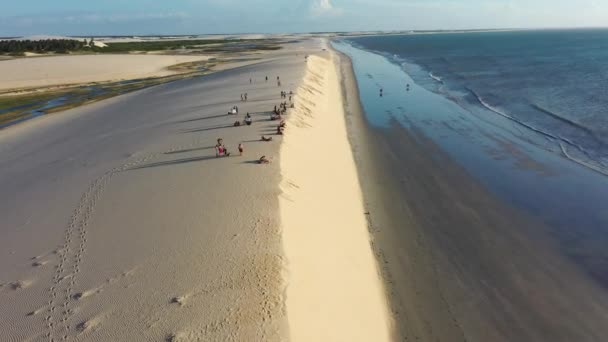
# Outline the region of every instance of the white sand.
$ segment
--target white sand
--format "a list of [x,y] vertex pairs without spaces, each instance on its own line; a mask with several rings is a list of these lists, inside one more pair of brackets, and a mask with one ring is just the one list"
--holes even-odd
[[[389,321],[370,243],[355,166],[346,133],[338,73],[318,40],[308,40],[267,54],[254,65],[244,65],[209,76],[170,83],[56,114],[40,117],[0,131],[0,336],[0,340],[17,341],[127,341],[269,341],[299,341],[387,341],[389,336]],[[276,123],[269,121],[267,112],[280,102],[279,90],[295,90],[300,85],[285,137],[274,135]],[[212,147],[219,136],[234,153],[239,142],[245,143],[245,156],[215,159]],[[234,128],[231,124],[247,112],[253,112],[254,125]],[[225,114],[235,103],[241,110],[239,117]],[[253,162],[264,154],[273,162],[266,166]],[[321,53],[324,57],[311,57],[307,68],[303,55]],[[261,134],[274,136],[273,142],[259,142]],[[239,94],[248,92],[249,102],[239,102]],[[283,87],[277,87],[276,76],[281,76]]]
[[390,321],[383,288],[371,248],[361,191],[353,158],[347,135],[339,76],[335,62],[338,57],[332,52],[309,58],[307,74],[298,92],[296,110],[289,119],[287,131],[281,150],[282,195],[280,202],[284,246],[288,264],[288,281],[286,307],[292,341],[388,341],[390,337]]
[[208,60],[207,56],[142,55],[82,55],[80,56],[54,56],[30,58],[23,58],[0,61],[0,91],[11,89],[52,86],[59,85],[109,81],[151,77],[167,76],[177,73],[166,68],[176,64],[204,60]]
[[[305,72],[305,61],[287,49],[320,50],[312,41],[291,45],[254,65],[244,66],[203,77],[173,82],[60,113],[40,117],[0,131],[0,309],[0,341],[62,341],[65,335],[69,341],[281,341],[287,333],[284,305],[283,260],[278,199],[280,192],[279,135],[271,142],[259,142],[260,134],[273,135],[274,125],[264,113],[280,102],[279,90],[295,90]],[[245,142],[245,156],[215,159],[213,148],[219,136],[234,153],[239,142]],[[255,113],[253,126],[231,127],[247,111]],[[252,162],[264,154],[274,162],[264,166]],[[225,115],[232,105],[239,105],[240,116]],[[284,87],[279,89],[273,79],[280,74]],[[239,94],[248,92],[249,102],[239,102]]]

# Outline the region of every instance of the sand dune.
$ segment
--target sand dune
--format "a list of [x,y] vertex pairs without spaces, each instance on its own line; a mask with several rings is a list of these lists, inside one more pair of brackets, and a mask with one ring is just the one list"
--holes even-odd
[[286,307],[292,341],[390,341],[390,323],[383,288],[372,251],[356,169],[347,135],[338,72],[335,65],[337,56],[332,53],[309,57],[307,73],[298,91],[296,108],[289,120],[289,129],[281,149],[282,196],[280,202],[285,251],[288,262],[288,281]]
[[120,80],[151,77],[167,76],[177,73],[166,68],[176,64],[205,60],[209,58],[205,56],[180,56],[158,55],[83,55],[81,56],[53,56],[30,58],[23,58],[0,61],[0,90],[49,86],[71,84]]

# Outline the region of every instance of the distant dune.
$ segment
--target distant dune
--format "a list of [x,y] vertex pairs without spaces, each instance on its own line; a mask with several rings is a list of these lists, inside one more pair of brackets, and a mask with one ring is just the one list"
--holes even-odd
[[207,60],[208,56],[179,56],[157,55],[82,55],[80,56],[54,56],[35,58],[25,58],[2,61],[0,63],[0,90],[40,87],[70,84],[110,81],[140,78],[165,76],[177,73],[166,68],[172,65],[196,61]]

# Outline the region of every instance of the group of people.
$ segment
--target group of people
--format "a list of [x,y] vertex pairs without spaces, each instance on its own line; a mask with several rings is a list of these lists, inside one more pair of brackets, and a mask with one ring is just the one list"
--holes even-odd
[[[281,94],[281,98],[286,99],[288,95],[288,93],[285,91],[281,91],[280,94]],[[290,91],[289,93],[289,99],[291,102],[291,98],[293,95],[293,91]]]
[[[247,113],[243,121],[243,124],[248,125],[248,126],[252,124],[253,121],[251,115],[248,113]],[[241,121],[238,120],[234,122],[233,126],[236,127],[241,126]]]
[[[276,134],[282,135],[286,126],[286,121],[280,116],[285,114],[287,110],[288,102],[286,101],[279,104],[279,106],[275,106],[270,119],[273,120],[280,120],[280,121],[276,128]],[[230,154],[223,142],[223,138],[218,138],[215,148],[216,152],[216,157],[228,157]],[[289,95],[289,101],[291,104],[291,108],[295,108],[292,102],[293,90],[288,93],[282,90],[280,94],[282,99],[287,99]],[[244,118],[243,123],[248,126],[252,124],[253,118],[248,111]],[[271,162],[264,156],[263,156],[256,161],[260,164],[267,164]],[[260,140],[266,142],[272,141],[274,138],[262,135]],[[238,146],[239,155],[243,155],[244,151],[244,146],[242,142]],[[230,110],[229,114],[238,114],[239,110],[237,105]],[[248,101],[248,95],[246,92],[241,95],[241,101]],[[241,126],[241,121],[235,121],[234,126]],[[277,75],[277,81],[280,87],[280,77]],[[266,83],[268,80],[268,76],[265,77]],[[250,83],[252,83],[252,79],[250,79]]]
[[[285,114],[285,113],[287,110],[287,102],[281,102],[277,108],[276,104],[275,106],[272,113],[279,116]],[[291,108],[293,108],[293,104],[292,103]]]
[[286,125],[285,120],[281,120],[278,126],[277,127],[277,134],[282,135]]

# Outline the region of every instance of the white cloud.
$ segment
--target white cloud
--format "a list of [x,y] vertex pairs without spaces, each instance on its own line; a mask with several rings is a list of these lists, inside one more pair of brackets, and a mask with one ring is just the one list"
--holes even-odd
[[333,6],[330,0],[314,0],[311,5],[311,13],[316,16],[334,16],[342,14],[342,10]]

